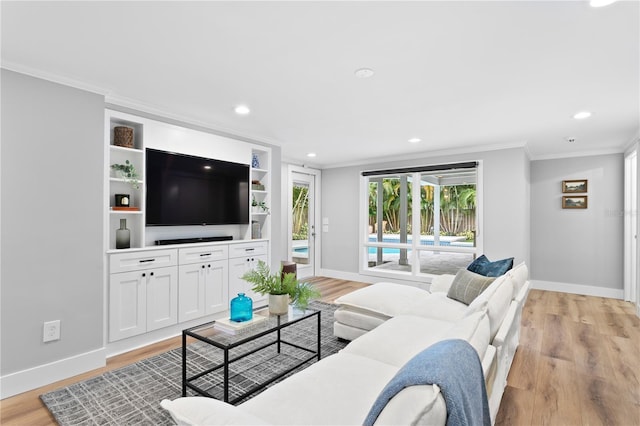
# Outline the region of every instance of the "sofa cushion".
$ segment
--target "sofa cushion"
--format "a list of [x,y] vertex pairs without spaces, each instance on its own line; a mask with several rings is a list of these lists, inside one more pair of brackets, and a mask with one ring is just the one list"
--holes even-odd
[[486,276],[497,277],[504,274],[513,267],[513,257],[492,262],[483,254],[472,262],[467,268],[469,271]]
[[372,331],[363,335],[349,343],[341,352],[367,357],[388,364],[400,367],[415,355],[429,346],[439,341],[454,338],[466,340],[476,349],[481,360],[489,343],[489,322],[485,312],[481,311],[454,322],[410,315],[403,315],[392,318]]
[[182,426],[209,425],[215,424],[252,425],[267,425],[267,423],[259,417],[255,416],[227,403],[212,398],[200,397],[182,397],[172,401],[167,399],[162,400],[160,404],[162,408],[168,411],[177,425]]
[[431,282],[429,290],[431,293],[440,292],[447,293],[453,282],[455,275],[449,274],[442,274],[434,277]]
[[407,311],[414,312],[425,301],[430,297],[430,293],[425,290],[407,285],[384,282],[379,282],[347,294],[336,299],[335,303],[343,306],[347,306],[367,311],[392,317]]
[[512,278],[513,290],[513,299],[517,296],[524,285],[528,278],[528,269],[525,263],[521,262],[510,270],[507,274]]
[[455,276],[447,294],[447,297],[468,305],[493,282],[495,278],[482,275],[464,269],[460,269]]
[[466,315],[471,315],[481,310],[486,308],[489,319],[490,329],[490,341],[492,341],[499,329],[505,316],[512,298],[513,291],[510,277],[503,275],[496,279],[468,306]]
[[359,308],[343,305],[334,312],[334,319],[338,322],[350,325],[350,326],[365,330],[372,330],[392,317]]
[[394,376],[399,368],[369,358],[340,352],[329,356],[294,374],[238,406],[243,411],[276,425],[317,425],[360,424],[366,416],[373,402],[389,380]]

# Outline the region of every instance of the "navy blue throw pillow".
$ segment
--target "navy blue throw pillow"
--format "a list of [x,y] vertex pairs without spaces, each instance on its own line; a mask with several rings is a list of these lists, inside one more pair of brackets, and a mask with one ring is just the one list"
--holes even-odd
[[513,267],[513,257],[492,262],[483,254],[472,262],[466,269],[470,271],[488,277],[497,277],[504,274]]

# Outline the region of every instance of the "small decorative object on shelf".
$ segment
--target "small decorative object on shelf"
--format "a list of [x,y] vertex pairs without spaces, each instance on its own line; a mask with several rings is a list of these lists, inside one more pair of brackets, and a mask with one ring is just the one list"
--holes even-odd
[[230,321],[241,322],[252,320],[253,314],[252,299],[244,294],[246,293],[238,293],[238,296],[232,299],[230,303]]
[[139,189],[140,186],[139,181],[139,177],[136,170],[134,165],[127,159],[124,164],[112,164],[111,169],[117,172],[121,178],[131,185],[135,189]]
[[133,148],[134,146],[134,129],[129,127],[123,126],[118,126],[114,128],[114,145],[122,147]]
[[257,154],[253,154],[252,157],[252,168],[257,169],[261,168],[260,167],[260,162]]
[[128,194],[115,194],[115,206],[118,207],[129,207],[130,205],[130,195]]
[[259,190],[263,191],[265,190],[265,186],[258,180],[252,180],[252,190]]
[[126,219],[120,219],[120,228],[116,230],[116,249],[126,249],[130,248],[130,230],[126,228]]
[[252,227],[251,229],[252,239],[258,239],[262,238],[261,233],[261,227],[259,222],[257,221],[252,221]]
[[269,207],[267,207],[265,202],[263,201],[257,201],[254,197],[252,200],[252,211],[255,213],[269,213]]

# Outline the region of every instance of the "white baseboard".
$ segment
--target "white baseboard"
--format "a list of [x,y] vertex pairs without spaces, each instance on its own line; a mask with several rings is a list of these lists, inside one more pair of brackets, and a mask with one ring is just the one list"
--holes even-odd
[[591,296],[619,299],[624,299],[624,293],[623,289],[615,289],[603,287],[566,283],[537,280],[531,280],[531,284],[533,289],[561,292]]
[[101,348],[93,351],[77,355],[64,359],[6,375],[0,378],[0,400],[9,397],[77,375],[106,366],[106,361],[105,348]]

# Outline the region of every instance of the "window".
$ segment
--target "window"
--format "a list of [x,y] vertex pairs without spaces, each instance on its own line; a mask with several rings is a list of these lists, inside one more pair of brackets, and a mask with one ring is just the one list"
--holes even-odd
[[363,172],[363,183],[366,211],[362,211],[364,237],[362,244],[362,272],[373,275],[403,277],[411,280],[418,276],[427,277],[434,274],[453,273],[472,262],[478,249],[479,222],[478,193],[478,164],[474,162],[404,169]]

